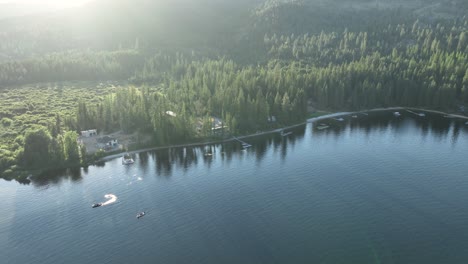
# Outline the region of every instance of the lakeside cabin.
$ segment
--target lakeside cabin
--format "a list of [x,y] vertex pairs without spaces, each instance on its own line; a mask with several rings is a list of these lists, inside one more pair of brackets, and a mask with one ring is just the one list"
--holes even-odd
[[97,130],[95,129],[90,129],[92,130],[81,131],[81,136],[84,137],[90,137],[97,136]]
[[115,138],[109,136],[106,136],[99,138],[95,141],[97,141],[97,146],[106,150],[109,149],[113,148],[118,146],[118,140]]
[[[210,116],[211,128],[211,132],[215,134],[221,133],[224,129],[228,128],[229,127],[224,124],[223,120],[217,117],[212,116],[211,118]],[[200,133],[205,125],[203,120],[201,118],[196,124],[196,131]]]

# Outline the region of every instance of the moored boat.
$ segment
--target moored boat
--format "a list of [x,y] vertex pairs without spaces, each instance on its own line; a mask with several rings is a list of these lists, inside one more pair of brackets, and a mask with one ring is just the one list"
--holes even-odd
[[317,126],[317,129],[321,130],[329,128],[329,126],[325,124],[319,124],[321,125]]
[[125,165],[133,164],[134,162],[133,158],[127,153],[122,157],[122,164]]
[[249,148],[253,146],[247,143],[242,143],[242,146],[245,150],[245,148]]

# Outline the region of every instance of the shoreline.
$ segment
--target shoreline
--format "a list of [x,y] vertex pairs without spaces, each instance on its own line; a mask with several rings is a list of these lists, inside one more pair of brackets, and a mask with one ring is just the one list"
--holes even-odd
[[459,114],[452,114],[440,111],[435,110],[431,110],[418,108],[414,108],[408,107],[409,108],[404,108],[406,109],[422,111],[431,113],[442,114],[446,116],[444,117],[453,118],[457,118],[464,119],[468,120],[468,116],[463,115]]
[[[156,147],[152,147],[126,152],[124,153],[135,154],[151,151],[185,147],[198,147],[210,145],[230,142],[234,141],[238,139],[243,139],[272,134],[279,133],[283,130],[289,129],[293,128],[325,119],[344,116],[349,115],[361,113],[376,112],[380,111],[403,110],[410,110],[421,111],[440,114],[450,118],[459,118],[468,120],[468,117],[458,114],[451,114],[444,112],[435,110],[431,110],[419,108],[405,107],[388,107],[386,108],[377,108],[366,110],[351,112],[338,112],[329,114],[325,114],[317,117],[310,118],[303,122],[285,127],[267,131],[260,132],[258,133],[240,136],[233,138],[221,140],[217,140],[205,142],[201,142],[182,144],[173,145]],[[122,157],[124,152],[121,153],[110,155],[102,158],[95,162],[96,163],[109,161],[118,158]]]
[[[336,113],[328,114],[308,119],[304,122],[272,130],[265,131],[257,133],[240,136],[235,137],[223,140],[217,140],[205,142],[201,142],[184,144],[171,145],[167,146],[153,147],[141,149],[125,152],[129,154],[135,154],[150,151],[168,149],[174,148],[189,147],[197,147],[210,145],[230,142],[235,141],[238,139],[243,139],[266,135],[270,134],[279,133],[283,130],[294,128],[300,126],[317,121],[324,119],[351,114],[351,112],[340,112]],[[122,157],[124,152],[106,156],[97,161],[96,163],[103,162]]]
[[[135,154],[151,151],[187,147],[199,147],[230,142],[240,139],[252,138],[281,132],[281,131],[294,128],[311,123],[326,119],[364,113],[383,111],[401,110],[421,111],[431,113],[439,114],[451,119],[458,118],[468,121],[468,116],[456,113],[454,114],[436,110],[408,107],[389,107],[385,108],[377,108],[365,110],[349,112],[323,113],[323,115],[307,119],[303,122],[288,126],[271,130],[225,139],[216,140],[204,142],[198,142],[164,146],[143,148],[131,151],[114,154],[102,157],[98,160],[81,167],[95,166],[96,164],[105,162],[122,157],[124,153]],[[17,180],[23,178],[21,177],[8,178],[0,177],[0,179],[4,179]],[[27,177],[23,179],[28,179],[31,174]]]

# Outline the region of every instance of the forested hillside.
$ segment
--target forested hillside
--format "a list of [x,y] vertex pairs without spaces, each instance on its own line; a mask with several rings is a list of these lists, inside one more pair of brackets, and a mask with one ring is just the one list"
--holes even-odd
[[[218,117],[226,128],[217,137],[248,133],[303,121],[306,117],[308,104],[320,109],[339,110],[354,110],[393,106],[423,107],[453,111],[468,103],[468,20],[465,16],[468,6],[465,1],[319,1],[224,1],[206,0],[200,1],[98,0],[80,8],[50,15],[0,20],[0,100],[7,103],[0,106],[0,173],[13,177],[17,171],[34,168],[86,163],[85,150],[72,143],[78,131],[93,128],[107,132],[121,130],[127,133],[139,132],[150,136],[154,146],[194,141],[213,136],[212,117]],[[21,95],[22,89],[54,95],[60,94],[67,105],[53,104],[47,110],[36,106],[48,103],[41,97],[33,98]],[[88,88],[81,87],[77,96],[69,82],[85,82]],[[120,85],[100,85],[117,80]]]

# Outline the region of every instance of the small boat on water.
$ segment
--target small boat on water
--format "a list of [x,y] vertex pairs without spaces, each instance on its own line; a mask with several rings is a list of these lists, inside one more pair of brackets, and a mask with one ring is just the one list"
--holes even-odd
[[145,216],[146,213],[144,211],[139,213],[136,215],[136,218],[139,219],[144,216]]
[[102,203],[96,203],[92,205],[92,208],[96,208],[102,206]]
[[402,115],[398,112],[394,112],[393,115],[396,117],[398,117]]
[[418,115],[421,117],[425,117],[427,115],[424,113],[419,113]]
[[125,165],[133,164],[134,162],[133,158],[129,155],[131,154],[126,153],[122,158],[122,164]]
[[285,132],[282,130],[280,134],[280,135],[284,137],[292,134],[294,132],[289,131],[291,132]]
[[338,118],[334,118],[335,120],[340,122],[344,121],[344,118],[340,118],[342,117]]
[[358,118],[358,116],[356,115],[352,115],[352,118]]
[[252,145],[246,143],[242,143],[242,146],[244,149],[252,147]]
[[317,126],[317,129],[321,130],[329,128],[329,126],[325,124],[319,124],[319,126]]

